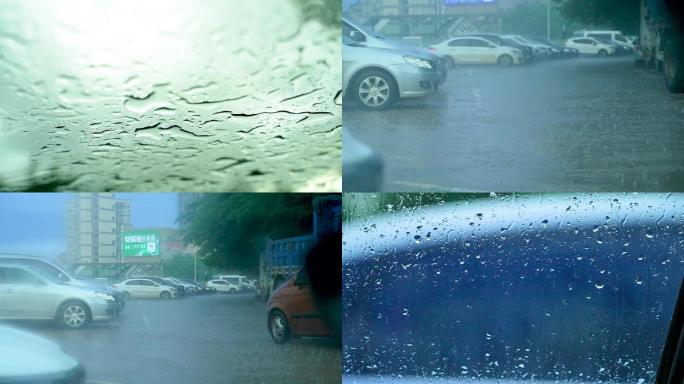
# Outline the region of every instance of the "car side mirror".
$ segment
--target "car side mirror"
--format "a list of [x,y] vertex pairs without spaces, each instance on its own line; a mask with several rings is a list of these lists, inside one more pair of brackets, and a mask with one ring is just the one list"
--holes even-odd
[[350,32],[350,38],[355,41],[360,43],[365,42],[366,42],[366,38],[363,34],[358,31],[354,31],[356,30]]

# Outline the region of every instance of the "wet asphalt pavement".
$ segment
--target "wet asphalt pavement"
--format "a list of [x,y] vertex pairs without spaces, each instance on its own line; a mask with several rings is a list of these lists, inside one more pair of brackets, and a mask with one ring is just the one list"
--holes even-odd
[[284,345],[277,345],[271,339],[266,327],[265,304],[257,300],[250,294],[237,295],[214,295],[187,297],[168,301],[131,299],[121,317],[113,321],[96,323],[81,331],[58,329],[47,323],[19,323],[13,324],[47,337],[59,343],[66,352],[79,359],[87,368],[88,384],[139,383],[151,384],[174,383],[339,383],[341,368],[340,350],[333,339],[321,338],[295,339]]
[[513,68],[485,67],[459,67],[449,72],[448,80],[437,93],[428,97],[401,101],[387,111],[367,112],[345,102],[344,125],[362,141],[372,146],[382,154],[385,162],[385,191],[528,191],[532,192],[589,191],[684,191],[684,95],[670,95],[664,87],[662,74],[634,69],[631,57],[603,59],[585,58],[542,62]]

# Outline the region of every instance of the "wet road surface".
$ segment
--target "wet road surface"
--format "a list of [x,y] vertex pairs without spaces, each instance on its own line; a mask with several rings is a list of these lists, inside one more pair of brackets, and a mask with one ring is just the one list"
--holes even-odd
[[65,351],[80,360],[86,366],[89,383],[121,384],[126,383],[310,383],[339,383],[341,370],[340,350],[333,339],[323,338],[294,339],[285,345],[277,345],[271,339],[266,327],[265,304],[249,294],[237,295],[213,295],[189,297],[166,301],[131,299],[120,318],[110,322],[93,323],[86,329],[79,331],[59,329],[48,323],[21,322],[12,324],[45,336],[59,343]]
[[448,79],[437,94],[424,98],[401,101],[389,110],[381,112],[366,112],[345,102],[344,125],[359,139],[377,149],[385,159],[385,190],[390,191],[619,191],[631,190],[650,191],[684,191],[684,95],[671,95],[665,90],[661,74],[634,69],[631,57],[603,59],[586,58],[544,62],[513,68],[483,67],[460,67],[450,72]]

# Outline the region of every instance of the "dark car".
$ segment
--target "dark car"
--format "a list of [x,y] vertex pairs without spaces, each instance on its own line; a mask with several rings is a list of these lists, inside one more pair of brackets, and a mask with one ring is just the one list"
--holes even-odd
[[550,46],[553,50],[553,57],[564,58],[579,57],[580,53],[578,49],[565,47],[561,45],[554,43],[547,39],[542,37],[527,37],[529,40]]
[[495,34],[483,33],[478,33],[476,34],[471,34],[466,36],[481,37],[499,45],[507,46],[516,48],[522,51],[525,62],[530,62],[534,60],[534,49],[530,46],[519,43],[511,39],[506,39],[500,36]]
[[144,279],[148,279],[153,281],[159,284],[170,286],[176,289],[178,293],[178,296],[181,297],[185,295],[185,290],[183,286],[165,278],[158,277],[154,276],[142,276],[136,278]]
[[352,217],[345,229],[343,251],[344,371],[362,377],[413,377],[482,379],[599,382],[653,383],[684,270],[684,194],[580,194],[576,195],[524,195],[487,197],[429,206],[392,206],[381,215]]
[[601,43],[610,45],[615,48],[615,54],[616,56],[620,56],[629,55],[633,53],[633,50],[623,45],[617,43],[609,39],[603,38],[599,38],[592,36],[595,39]]

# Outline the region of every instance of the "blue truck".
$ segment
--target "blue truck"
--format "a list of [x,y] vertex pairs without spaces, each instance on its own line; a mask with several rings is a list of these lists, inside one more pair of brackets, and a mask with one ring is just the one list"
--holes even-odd
[[264,248],[260,255],[258,293],[263,300],[267,300],[272,292],[296,273],[304,264],[307,253],[319,238],[327,234],[339,232],[341,228],[341,195],[327,195],[318,197],[313,200],[313,233],[305,235],[266,241]]
[[684,4],[678,0],[641,0],[640,52],[641,56],[638,62],[648,68],[655,69],[663,72],[667,89],[674,94],[684,92],[684,39],[682,39],[682,21],[684,13]]

